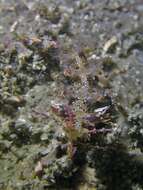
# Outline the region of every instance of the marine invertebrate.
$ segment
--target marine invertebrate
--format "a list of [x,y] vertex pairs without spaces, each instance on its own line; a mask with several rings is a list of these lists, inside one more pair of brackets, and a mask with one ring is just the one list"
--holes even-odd
[[[73,81],[71,87],[73,90],[72,99],[74,96],[74,99],[71,103],[66,100],[70,99],[67,93],[64,97],[65,101],[59,100],[59,102],[52,101],[51,106],[52,112],[61,119],[63,126],[64,131],[69,145],[67,150],[70,152],[71,156],[75,146],[81,141],[89,139],[91,135],[100,134],[106,134],[112,131],[112,122],[113,118],[111,116],[112,111],[114,107],[110,96],[103,92],[103,88],[102,91],[97,88],[92,90],[89,84],[88,77],[89,73],[86,67],[88,65],[87,60],[83,52],[78,53],[74,53],[75,63],[75,68],[72,68],[72,64],[70,67],[70,72],[66,75],[70,76],[72,72],[74,73],[78,73],[78,78],[79,76],[80,81],[74,81],[71,75]],[[79,85],[76,92],[74,85]],[[89,107],[88,106],[89,101],[91,101]],[[93,104],[97,104],[96,106]]]
[[74,112],[69,105],[61,104],[59,104],[52,102],[51,109],[52,107],[52,111],[64,121],[64,125],[63,127],[69,142],[68,143],[68,153],[71,157],[72,156],[75,150],[73,146],[74,143],[81,134],[80,133],[76,127],[75,125],[76,121],[76,116]]

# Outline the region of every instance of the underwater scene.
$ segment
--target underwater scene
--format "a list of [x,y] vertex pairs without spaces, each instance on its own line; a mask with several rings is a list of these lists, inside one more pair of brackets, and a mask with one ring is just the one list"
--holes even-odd
[[143,0],[0,0],[0,190],[143,190]]

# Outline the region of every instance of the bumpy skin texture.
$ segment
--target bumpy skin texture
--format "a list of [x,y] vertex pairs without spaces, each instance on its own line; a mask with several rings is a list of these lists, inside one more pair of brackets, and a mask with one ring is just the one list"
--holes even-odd
[[143,21],[142,17],[143,7],[143,0],[84,0],[75,1],[57,0],[39,0],[35,1],[29,0],[22,1],[14,0],[0,1],[0,169],[0,190],[23,190],[66,189],[113,190],[130,190],[143,189],[143,158],[142,154],[143,148],[143,119],[142,102],[143,82],[142,78],[143,68],[143,44],[142,29]]

